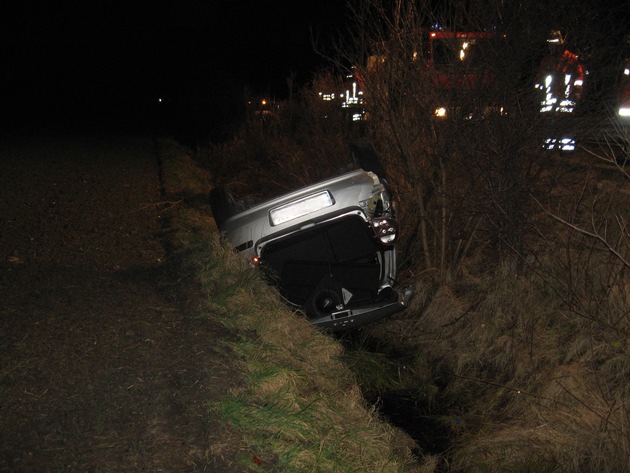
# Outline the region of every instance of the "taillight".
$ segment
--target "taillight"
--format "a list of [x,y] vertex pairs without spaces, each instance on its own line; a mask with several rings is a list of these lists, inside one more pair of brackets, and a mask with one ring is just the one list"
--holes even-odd
[[395,242],[397,235],[398,231],[397,224],[396,220],[391,219],[387,218],[375,218],[370,221],[372,228],[380,242],[387,245],[391,245]]

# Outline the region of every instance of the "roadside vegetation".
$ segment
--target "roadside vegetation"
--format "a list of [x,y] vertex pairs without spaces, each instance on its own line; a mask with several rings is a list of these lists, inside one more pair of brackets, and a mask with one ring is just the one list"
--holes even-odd
[[[534,69],[545,52],[547,34],[557,28],[569,33],[574,45],[597,69],[590,78],[599,84],[582,105],[573,130],[584,137],[591,133],[608,111],[598,107],[608,92],[606,78],[622,52],[607,49],[606,35],[622,35],[611,29],[615,13],[589,15],[579,4],[549,6],[532,2],[505,5],[501,2],[450,3],[439,10],[402,0],[390,8],[378,0],[367,0],[349,10],[357,29],[339,45],[335,73],[324,72],[270,114],[252,114],[242,130],[226,143],[197,150],[196,159],[220,185],[228,182],[252,198],[301,186],[354,165],[351,152],[358,142],[376,148],[395,194],[402,224],[400,241],[401,283],[414,283],[417,292],[408,311],[340,338],[344,348],[328,337],[311,332],[299,317],[291,318],[277,298],[243,267],[218,281],[207,271],[207,284],[230,294],[217,309],[239,313],[239,318],[225,317],[246,333],[256,333],[256,342],[241,343],[237,352],[250,361],[251,384],[218,410],[235,425],[258,425],[249,441],[260,446],[263,438],[284,441],[286,436],[276,436],[277,405],[292,406],[294,416],[280,416],[297,432],[287,437],[304,438],[314,431],[325,438],[341,437],[314,424],[314,417],[335,419],[344,408],[318,396],[346,397],[359,406],[361,395],[412,435],[426,458],[424,471],[499,472],[577,472],[630,471],[630,344],[630,295],[628,229],[630,175],[618,164],[621,150],[609,141],[564,155],[542,149],[545,138],[564,130],[566,123],[542,118],[533,91]],[[457,96],[459,106],[472,112],[437,121],[433,113],[438,99],[432,80],[410,59],[421,29],[437,23],[458,30],[479,31],[491,24],[500,26],[485,68],[498,79],[485,89]],[[365,82],[367,120],[354,125],[337,103],[322,101],[318,92],[344,90],[340,80],[352,65]],[[341,396],[319,381],[313,369],[335,362],[331,372],[346,386]],[[292,398],[288,388],[310,391],[320,393],[309,401]],[[314,452],[301,456],[286,447],[275,457],[299,462]],[[250,411],[258,406],[270,407],[264,399],[266,390],[275,390],[273,409]],[[315,465],[333,464],[332,455],[322,450]],[[358,432],[344,439],[356,448],[365,438]],[[228,259],[206,263],[209,268],[241,263]],[[390,449],[381,452],[379,467],[389,463]],[[368,57],[376,55],[380,67],[368,68]],[[351,379],[358,382],[362,393],[354,391]],[[302,412],[306,404],[315,411]]]
[[402,431],[383,421],[378,411],[365,401],[353,374],[342,360],[343,348],[339,342],[312,327],[304,317],[289,310],[275,292],[271,290],[258,273],[222,242],[213,223],[208,206],[200,196],[207,196],[209,181],[204,170],[197,166],[186,151],[173,142],[164,141],[161,145],[165,186],[170,197],[182,197],[182,204],[171,225],[179,230],[171,237],[179,274],[194,278],[199,299],[198,316],[226,327],[230,337],[223,342],[239,372],[234,378],[243,379],[224,397],[207,403],[208,416],[220,418],[234,434],[223,443],[211,446],[217,456],[236,457],[244,471],[336,471],[341,472],[372,471],[376,472],[433,471],[435,460],[432,456],[414,455],[416,448],[412,439]]
[[[392,11],[368,0],[353,10],[359,28],[350,45],[341,46],[341,57],[349,64],[367,64],[359,59],[377,53],[378,67],[358,66],[364,78],[370,116],[367,133],[379,151],[399,199],[404,233],[400,243],[404,273],[420,288],[413,307],[403,317],[366,328],[364,339],[381,350],[424,356],[429,379],[437,388],[432,399],[422,400],[422,409],[441,421],[450,434],[444,466],[451,471],[625,471],[629,470],[628,401],[628,292],[627,173],[620,168],[609,141],[581,150],[583,161],[570,154],[559,156],[543,149],[544,138],[569,131],[584,137],[593,135],[608,111],[599,108],[610,91],[591,89],[573,118],[541,116],[532,85],[536,66],[546,51],[547,34],[559,27],[595,69],[588,79],[606,85],[605,76],[622,55],[621,31],[612,31],[620,41],[605,42],[613,17],[588,14],[577,4],[554,6],[554,13],[533,1],[501,8],[499,4],[475,2],[467,8],[456,2],[439,11],[418,7],[415,2],[398,2]],[[498,78],[486,87],[451,97],[462,110],[471,110],[439,122],[431,113],[445,91],[435,88],[435,78],[408,59],[421,40],[417,34],[426,24],[448,25],[455,30],[487,31],[485,25],[496,24],[495,41],[482,70]],[[611,43],[619,46],[617,51],[605,50]]]

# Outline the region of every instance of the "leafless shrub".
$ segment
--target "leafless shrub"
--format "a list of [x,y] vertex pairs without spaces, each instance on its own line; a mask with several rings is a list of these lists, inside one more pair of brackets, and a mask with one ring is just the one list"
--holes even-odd
[[[400,248],[409,273],[437,275],[438,286],[426,282],[406,314],[371,329],[397,346],[402,343],[428,355],[432,378],[440,380],[445,417],[463,419],[455,431],[449,460],[454,471],[628,471],[630,454],[628,378],[630,371],[630,292],[627,205],[618,185],[586,178],[583,186],[561,179],[548,156],[542,156],[541,144],[550,125],[540,120],[530,78],[541,53],[537,48],[556,20],[542,4],[493,2],[454,2],[437,11],[428,2],[362,0],[352,10],[357,27],[349,41],[340,45],[339,66],[354,65],[365,81],[368,116],[366,132],[384,160],[390,184],[394,187],[404,227]],[[308,89],[296,92],[276,115],[254,116],[225,152],[232,177],[244,187],[303,185],[348,165],[347,142],[355,133],[338,109],[316,97],[320,89],[341,87],[334,77],[323,75]],[[432,113],[442,97],[437,91],[434,77],[413,60],[414,49],[422,46],[421,29],[443,19],[455,29],[478,30],[497,19],[503,28],[484,67],[498,79],[484,90],[451,98],[467,113],[437,122]],[[476,120],[467,119],[485,110],[488,103],[505,107]],[[606,164],[617,168],[623,180],[629,178],[626,169],[613,157]],[[582,45],[601,37],[597,31],[592,38],[582,35]],[[574,18],[583,17],[577,9]]]
[[[523,237],[528,228],[532,194],[542,168],[533,164],[539,155],[543,135],[533,96],[532,73],[539,53],[533,45],[544,42],[545,26],[519,9],[505,9],[500,2],[453,2],[438,8],[428,3],[402,0],[393,3],[370,0],[357,3],[352,12],[356,29],[348,42],[340,45],[341,63],[354,64],[365,85],[369,135],[383,158],[391,182],[398,195],[404,228],[401,249],[406,259],[446,280],[460,272],[462,262],[473,252],[482,249],[494,252],[521,251]],[[427,66],[436,56],[427,57],[429,25],[444,25],[452,31],[476,32],[479,45],[474,66],[447,65]],[[445,40],[442,54],[456,57],[466,52]],[[443,105],[448,109],[446,118],[436,119],[435,110]]]
[[601,330],[627,334],[630,329],[627,301],[628,273],[630,269],[630,241],[627,224],[627,215],[630,210],[623,187],[627,184],[628,177],[623,169],[618,179],[604,180],[597,174],[592,181],[587,177],[584,185],[576,191],[573,200],[565,200],[563,205],[540,205],[554,224],[545,226],[541,233],[549,245],[563,250],[556,253],[551,265],[541,268],[541,274],[548,285],[564,303],[568,310],[583,319],[585,324],[597,324]]
[[305,186],[339,173],[352,165],[352,157],[349,146],[350,126],[339,107],[321,100],[318,91],[340,88],[340,81],[329,73],[323,72],[314,79],[312,84],[300,90],[294,90],[289,98],[263,110],[254,110],[248,117],[243,127],[229,142],[211,147],[202,159],[211,167],[218,185],[228,185],[235,196],[255,200],[266,198]]

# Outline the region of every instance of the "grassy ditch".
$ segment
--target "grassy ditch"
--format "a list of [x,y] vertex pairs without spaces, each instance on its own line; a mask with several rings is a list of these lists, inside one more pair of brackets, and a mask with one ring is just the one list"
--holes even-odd
[[[482,472],[599,472],[628,471],[628,345],[624,326],[628,312],[627,294],[614,288],[598,303],[600,315],[580,309],[568,310],[559,295],[561,291],[548,276],[552,265],[559,267],[557,255],[540,256],[531,273],[519,274],[512,265],[505,263],[479,277],[440,287],[424,301],[421,293],[406,314],[367,328],[364,337],[378,340],[383,351],[392,346],[404,353],[412,352],[424,357],[427,370],[419,378],[432,380],[438,391],[419,390],[415,398],[428,417],[451,427],[447,450],[443,453],[451,471]],[[592,312],[595,303],[595,294],[583,295]],[[413,391],[408,388],[399,395],[414,398]],[[589,276],[601,276],[603,269],[598,273],[591,267]],[[380,388],[387,395],[392,382]]]
[[179,230],[173,237],[177,258],[181,260],[180,271],[193,275],[200,297],[199,315],[227,327],[230,337],[223,342],[239,366],[239,372],[233,375],[241,380],[223,399],[208,399],[208,416],[220,416],[238,438],[230,448],[239,464],[250,471],[355,471],[434,471],[435,459],[429,456],[419,460],[412,455],[415,445],[410,438],[381,419],[376,411],[365,402],[352,372],[342,361],[343,349],[339,342],[315,329],[298,314],[292,313],[252,269],[220,241],[209,212],[201,196],[207,195],[209,181],[198,178],[205,174],[176,144],[164,142],[160,146],[165,192],[181,204],[175,225]]
[[[363,328],[362,339],[345,350],[285,309],[275,295],[212,235],[204,236],[195,256],[196,273],[206,291],[205,313],[212,314],[238,338],[230,346],[243,365],[243,386],[211,408],[240,430],[246,445],[242,460],[250,465],[260,461],[280,470],[309,470],[371,471],[421,468],[425,471],[480,472],[605,472],[630,471],[629,400],[630,347],[628,340],[630,313],[627,246],[628,185],[630,174],[595,166],[577,170],[567,162],[530,157],[540,171],[540,179],[531,181],[535,191],[527,196],[527,219],[518,219],[522,243],[508,251],[483,235],[503,235],[491,227],[492,217],[484,216],[486,228],[457,271],[433,277],[437,272],[407,270],[403,276],[418,289],[407,311]],[[411,447],[393,448],[397,433],[365,405],[364,397],[384,412],[392,401],[401,419],[388,418],[413,435],[426,456],[421,467],[407,463]],[[233,154],[244,160],[243,145],[254,147],[254,133],[204,157],[209,168],[233,163]],[[266,160],[256,154],[249,176],[245,165],[237,175],[239,183],[258,183],[265,178],[251,179]],[[275,160],[286,164],[285,173],[302,158],[279,153]],[[259,139],[272,156],[274,136],[270,133]],[[484,203],[484,195],[470,194]],[[325,370],[330,378],[319,378]]]

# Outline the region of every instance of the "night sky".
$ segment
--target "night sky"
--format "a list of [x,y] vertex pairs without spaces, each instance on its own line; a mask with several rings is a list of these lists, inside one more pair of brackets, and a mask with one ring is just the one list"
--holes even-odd
[[[163,98],[163,109],[171,111],[172,120],[186,126],[185,119],[231,121],[236,110],[235,101],[241,101],[246,90],[257,96],[284,97],[287,93],[286,78],[295,73],[297,85],[306,83],[326,61],[312,49],[314,36],[324,51],[344,32],[345,0],[157,0],[150,2],[126,0],[87,0],[83,2],[45,2],[26,0],[5,0],[0,11],[0,124],[37,119],[47,124],[70,116],[75,122],[102,116],[104,122],[122,116],[135,123],[154,118],[158,96]],[[628,12],[627,3],[609,0],[614,9],[600,7],[602,18],[619,18],[618,11]]]
[[311,1],[271,0],[177,0],[147,2],[99,0],[73,3],[16,1],[4,6],[0,21],[1,86],[0,97],[8,110],[25,113],[95,112],[99,110],[131,110],[141,109],[161,97],[175,105],[224,101],[247,90],[255,94],[281,97],[286,94],[286,77],[295,73],[298,83],[305,83],[325,61],[313,51],[312,36],[316,35],[324,48],[336,37],[343,16],[342,1],[329,0]]

